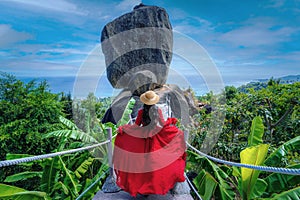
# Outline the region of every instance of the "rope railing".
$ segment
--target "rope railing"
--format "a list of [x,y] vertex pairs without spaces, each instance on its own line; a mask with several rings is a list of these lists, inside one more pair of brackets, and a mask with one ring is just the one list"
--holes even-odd
[[49,158],[57,156],[60,156],[65,154],[69,154],[86,150],[92,149],[106,144],[111,142],[111,140],[107,140],[98,144],[93,145],[79,148],[58,152],[46,154],[34,156],[22,158],[17,159],[0,161],[0,168],[3,167],[7,166],[16,165],[22,163],[29,162],[33,161],[38,160]]
[[[21,163],[30,162],[43,159],[74,153],[91,149],[107,144],[109,144],[108,149],[112,151],[112,141],[117,135],[112,136],[111,131],[108,128],[108,140],[104,141],[100,143],[84,147],[52,153],[34,156],[16,159],[0,161],[0,168],[2,167],[20,164]],[[279,168],[266,166],[260,166],[247,164],[228,161],[213,157],[204,153],[197,149],[187,142],[186,141],[187,146],[201,156],[203,156],[213,161],[224,164],[238,167],[242,167],[247,168],[263,171],[277,173],[295,175],[300,175],[300,169],[283,168]],[[104,172],[100,177],[78,196],[76,200],[80,199],[96,184],[109,172],[112,173],[113,168],[112,165],[111,160],[109,160],[109,169]],[[185,173],[186,180],[196,195],[201,200],[201,197],[196,189],[188,178]],[[112,152],[109,152],[109,157],[112,157]]]
[[253,169],[263,171],[277,173],[293,175],[300,175],[300,169],[282,168],[273,167],[265,166],[252,165],[248,164],[233,162],[224,160],[210,156],[200,151],[191,145],[187,142],[186,141],[187,146],[193,150],[201,156],[207,157],[209,159],[216,162],[228,165],[239,167],[241,167]]
[[199,200],[203,200],[202,199],[196,188],[194,186],[189,179],[186,174],[184,174],[187,181],[190,186],[199,199]]

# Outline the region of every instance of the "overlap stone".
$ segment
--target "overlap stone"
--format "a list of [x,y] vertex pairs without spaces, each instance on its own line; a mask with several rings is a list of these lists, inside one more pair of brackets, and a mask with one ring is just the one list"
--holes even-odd
[[[172,58],[173,38],[172,29],[167,12],[162,7],[152,6],[138,5],[132,12],[122,15],[106,25],[102,30],[101,39],[102,50],[105,56],[106,67],[107,73],[107,77],[111,84],[115,88],[130,88],[133,80],[137,88],[141,87],[144,85],[149,84],[149,81],[161,85],[165,84],[168,75],[169,67]],[[136,72],[149,71],[156,77],[145,75],[146,79],[141,76],[135,76]],[[137,91],[138,94],[145,92],[143,91]]]

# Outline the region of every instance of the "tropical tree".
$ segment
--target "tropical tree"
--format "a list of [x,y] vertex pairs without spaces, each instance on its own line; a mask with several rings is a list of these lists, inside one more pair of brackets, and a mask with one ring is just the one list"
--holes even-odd
[[[37,155],[51,152],[53,150],[58,146],[59,141],[54,138],[53,140],[46,140],[42,138],[44,134],[61,127],[59,120],[59,116],[63,115],[62,109],[62,105],[58,100],[58,95],[50,93],[47,82],[43,81],[39,83],[32,81],[25,83],[10,75],[2,74],[0,81],[0,146],[1,150],[0,155],[0,160],[4,160],[7,153],[19,154],[24,152],[33,155]],[[30,166],[16,166],[0,169],[0,183],[8,176],[24,170],[36,171],[41,168],[37,165]],[[25,189],[33,189],[39,183],[34,177],[28,185],[28,181],[16,183],[16,186],[21,186],[25,185]]]

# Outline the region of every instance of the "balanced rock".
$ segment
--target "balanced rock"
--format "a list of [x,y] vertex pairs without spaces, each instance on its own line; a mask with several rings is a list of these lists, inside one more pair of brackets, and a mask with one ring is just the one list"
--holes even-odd
[[[107,73],[107,77],[111,84],[115,88],[128,88],[136,92],[137,96],[145,91],[136,91],[137,88],[144,88],[141,86],[152,84],[162,85],[166,83],[170,64],[172,57],[173,38],[172,29],[168,15],[164,9],[156,6],[150,6],[140,5],[135,7],[133,11],[123,15],[105,25],[102,31],[101,40],[102,50],[105,56],[106,69]],[[148,72],[143,75],[140,74],[136,76],[137,72],[143,72],[141,71]]]

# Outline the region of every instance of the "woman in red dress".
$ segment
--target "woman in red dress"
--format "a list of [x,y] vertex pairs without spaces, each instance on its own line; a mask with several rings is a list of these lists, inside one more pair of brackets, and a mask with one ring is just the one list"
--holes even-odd
[[148,91],[140,96],[140,100],[144,103],[143,109],[139,110],[135,124],[131,125],[125,125],[118,128],[118,134],[115,141],[114,155],[113,160],[115,172],[117,177],[116,182],[119,187],[133,196],[140,194],[146,195],[151,194],[158,194],[163,195],[173,188],[175,183],[185,181],[184,173],[186,156],[185,152],[186,148],[183,132],[176,127],[177,118],[169,118],[165,121],[163,118],[162,111],[155,105],[159,100],[159,96],[152,91]]

